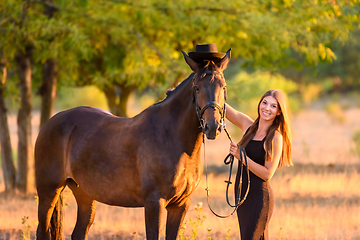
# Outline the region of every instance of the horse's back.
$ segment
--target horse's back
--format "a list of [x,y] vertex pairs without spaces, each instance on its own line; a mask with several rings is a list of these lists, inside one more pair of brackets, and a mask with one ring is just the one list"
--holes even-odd
[[[139,195],[140,177],[138,176],[137,159],[134,153],[134,137],[132,133],[135,124],[132,118],[119,118],[103,110],[89,107],[79,107],[58,113],[47,122],[40,132],[35,145],[35,157],[36,177],[40,183],[46,181],[52,181],[59,185],[63,184],[67,179],[73,179],[78,185],[82,186],[83,190],[100,202],[117,205],[139,206],[141,201],[138,197]],[[122,191],[135,192],[129,200],[118,197]]]
[[48,120],[42,128],[37,138],[35,145],[35,151],[42,149],[45,145],[63,142],[64,138],[69,137],[74,128],[88,128],[89,130],[93,129],[107,116],[111,116],[111,114],[103,110],[95,108],[89,107],[78,107],[72,109],[66,110],[58,113]]
[[58,178],[64,178],[65,172],[65,162],[71,136],[75,129],[81,128],[88,129],[88,131],[94,130],[103,120],[105,118],[112,115],[104,110],[88,107],[79,107],[67,110],[58,113],[48,120],[42,128],[35,142],[35,162],[36,178],[44,176],[44,172],[53,171],[51,172],[57,173]]

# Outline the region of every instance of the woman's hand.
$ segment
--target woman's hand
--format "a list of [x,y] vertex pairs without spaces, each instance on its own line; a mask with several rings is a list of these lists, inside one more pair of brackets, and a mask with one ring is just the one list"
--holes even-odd
[[233,155],[235,158],[240,159],[240,153],[238,145],[235,143],[231,142],[230,144],[229,153]]

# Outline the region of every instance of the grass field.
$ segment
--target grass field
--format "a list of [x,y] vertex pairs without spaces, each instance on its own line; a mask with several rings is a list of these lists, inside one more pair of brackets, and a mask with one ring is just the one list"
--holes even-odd
[[[293,158],[295,165],[289,168],[284,168],[277,171],[271,183],[276,199],[274,212],[270,224],[270,233],[271,239],[360,239],[360,158],[352,153],[353,145],[351,139],[352,135],[356,130],[360,130],[360,109],[350,108],[342,112],[343,120],[340,121],[325,111],[314,109],[304,110],[294,116],[293,123]],[[194,230],[198,239],[239,239],[238,227],[236,215],[225,219],[220,219],[211,214],[208,208],[206,200],[206,184],[204,176],[198,187],[193,194],[191,207],[186,217],[182,235],[183,239],[191,239]],[[129,209],[109,206],[98,203],[95,222],[90,231],[89,239],[145,239],[145,231],[143,209]],[[34,238],[37,222],[37,208],[35,194],[24,197],[8,197],[0,196],[0,239],[19,239]],[[222,166],[222,159],[226,156],[229,142],[223,134],[219,140],[206,143],[206,157],[209,167],[210,200],[214,210],[221,214],[227,214],[232,210],[226,206],[224,181],[227,177],[226,167]],[[70,239],[70,235],[76,219],[76,204],[70,190],[66,189],[64,193],[66,205],[65,210],[65,231],[66,239]],[[237,142],[240,134],[237,130],[229,126],[230,133]],[[0,183],[0,193],[4,188],[1,172]],[[164,220],[161,234],[164,235]]]

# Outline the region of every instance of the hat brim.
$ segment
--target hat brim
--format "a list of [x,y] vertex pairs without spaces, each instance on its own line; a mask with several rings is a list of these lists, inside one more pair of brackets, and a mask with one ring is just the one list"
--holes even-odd
[[190,58],[196,61],[203,60],[216,60],[221,59],[227,54],[225,53],[220,52],[214,53],[209,53],[193,52],[189,52],[188,54]]

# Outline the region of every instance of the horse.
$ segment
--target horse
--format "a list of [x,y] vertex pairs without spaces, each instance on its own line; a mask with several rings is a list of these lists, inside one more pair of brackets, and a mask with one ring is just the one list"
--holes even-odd
[[190,204],[190,196],[199,183],[203,170],[200,156],[203,134],[209,139],[214,140],[219,136],[224,119],[226,82],[223,73],[230,59],[230,48],[224,57],[218,61],[207,61],[207,64],[196,62],[183,52],[185,60],[193,72],[174,89],[167,92],[166,98],[154,104],[132,118],[123,118],[115,116],[104,110],[83,106],[59,112],[46,122],[40,131],[35,144],[35,175],[38,198],[38,216],[37,239],[63,239],[62,226],[63,222],[62,211],[62,191],[67,185],[71,190],[79,207],[76,224],[71,235],[72,239],[87,239],[89,229],[94,221],[96,202],[123,207],[144,207],[145,217],[146,237],[151,240],[159,239],[161,220],[161,214],[167,210],[166,227],[166,239],[176,239],[180,228]]

